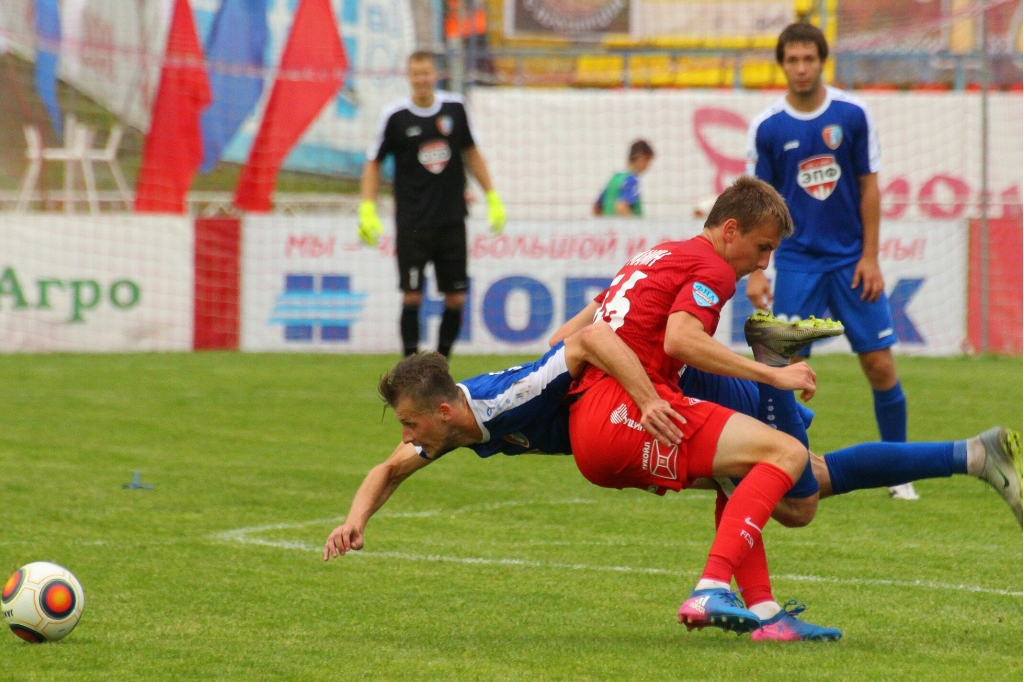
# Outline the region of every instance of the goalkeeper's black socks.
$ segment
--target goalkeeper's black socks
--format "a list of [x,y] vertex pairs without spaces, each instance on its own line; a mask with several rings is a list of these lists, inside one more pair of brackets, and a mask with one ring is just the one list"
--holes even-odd
[[461,328],[462,314],[462,309],[445,307],[439,329],[438,348],[438,352],[447,358],[450,356],[452,347],[459,334]]
[[418,351],[419,335],[419,315],[420,305],[414,305],[404,304],[402,310],[400,328],[403,345],[404,356],[408,357]]

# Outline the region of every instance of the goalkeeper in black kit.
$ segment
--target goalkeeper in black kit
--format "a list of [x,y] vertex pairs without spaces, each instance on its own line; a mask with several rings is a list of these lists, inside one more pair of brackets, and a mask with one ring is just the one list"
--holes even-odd
[[433,261],[438,290],[444,293],[445,305],[438,336],[438,352],[448,357],[459,334],[468,285],[466,226],[466,166],[486,192],[489,220],[493,232],[500,235],[505,223],[505,211],[498,193],[493,188],[485,162],[477,148],[463,97],[435,89],[438,76],[432,54],[420,50],[409,57],[407,67],[413,97],[395,103],[383,111],[377,135],[368,153],[362,176],[359,215],[359,238],[370,247],[375,246],[383,228],[374,205],[380,181],[380,165],[389,154],[395,157],[396,252],[403,303],[400,325],[404,355],[409,356],[419,349],[419,317],[426,264]]

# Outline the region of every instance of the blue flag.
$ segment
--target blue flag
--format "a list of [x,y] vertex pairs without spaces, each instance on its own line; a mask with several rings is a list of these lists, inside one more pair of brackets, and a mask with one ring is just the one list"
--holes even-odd
[[36,42],[36,56],[34,78],[35,87],[47,111],[54,129],[59,136],[63,137],[63,117],[57,98],[57,72],[59,57],[59,46],[61,38],[60,21],[57,0],[35,0],[34,6]]
[[224,0],[214,20],[206,46],[205,52],[213,100],[203,113],[201,119],[203,146],[203,161],[199,171],[207,173],[215,166],[225,148],[259,99],[263,88],[262,70],[267,39],[266,0]]

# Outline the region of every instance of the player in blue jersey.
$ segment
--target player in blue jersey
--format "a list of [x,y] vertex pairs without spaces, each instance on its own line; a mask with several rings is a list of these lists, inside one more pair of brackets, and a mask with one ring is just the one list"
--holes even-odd
[[[799,22],[784,29],[776,45],[776,57],[787,78],[788,94],[753,120],[748,135],[748,172],[774,186],[784,198],[794,219],[795,234],[782,242],[775,256],[774,314],[784,318],[822,317],[827,310],[844,324],[847,337],[873,390],[876,419],[882,441],[906,442],[906,401],[898,378],[891,349],[896,342],[878,259],[879,247],[880,195],[877,176],[880,169],[880,152],[874,120],[862,100],[824,84],[821,73],[828,56],[828,44],[819,28]],[[761,271],[748,279],[747,294],[755,307],[767,309],[773,300],[769,282]],[[917,499],[911,484],[890,488],[892,497]]]
[[635,354],[604,322],[590,326],[560,342],[536,362],[482,375],[455,384],[443,355],[435,353],[417,353],[398,363],[379,383],[379,391],[402,425],[402,442],[386,461],[371,470],[357,491],[345,521],[330,534],[324,550],[324,560],[362,548],[366,523],[406,478],[456,448],[467,447],[483,458],[498,454],[571,454],[569,411],[564,402],[571,383],[589,364],[602,369],[622,384],[642,413],[638,425],[667,447],[680,444],[683,433],[672,420],[685,421],[655,389]]

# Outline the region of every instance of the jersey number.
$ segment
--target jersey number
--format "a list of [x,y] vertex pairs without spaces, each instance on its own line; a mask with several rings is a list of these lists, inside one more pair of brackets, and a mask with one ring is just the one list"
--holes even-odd
[[[629,312],[631,304],[626,295],[639,281],[647,277],[644,272],[637,270],[632,273],[626,281],[622,282],[624,275],[620,274],[615,277],[609,287],[609,291],[597,312],[594,320],[604,320],[609,324],[613,331],[617,331],[623,324],[625,316]],[[621,283],[621,287],[615,288]]]

